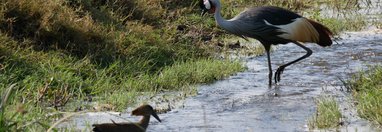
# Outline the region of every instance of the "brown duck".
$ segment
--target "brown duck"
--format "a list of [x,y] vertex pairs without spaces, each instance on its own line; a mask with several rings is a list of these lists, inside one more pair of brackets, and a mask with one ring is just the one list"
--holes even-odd
[[91,125],[94,127],[93,130],[95,132],[145,132],[148,126],[150,118],[150,115],[154,116],[159,122],[161,122],[154,109],[149,105],[143,105],[139,107],[132,111],[132,115],[139,116],[143,116],[143,117],[139,122],[135,123],[115,123],[112,119],[112,123],[96,124]]

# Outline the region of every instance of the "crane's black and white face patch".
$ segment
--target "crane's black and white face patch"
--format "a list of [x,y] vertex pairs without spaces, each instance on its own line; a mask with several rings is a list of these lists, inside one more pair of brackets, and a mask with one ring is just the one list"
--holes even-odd
[[208,10],[212,9],[211,8],[211,2],[208,0],[203,0],[204,7]]
[[210,0],[200,0],[200,3],[199,3],[202,10],[202,15],[203,15],[207,12],[211,13],[211,14],[215,12],[215,7],[211,2]]

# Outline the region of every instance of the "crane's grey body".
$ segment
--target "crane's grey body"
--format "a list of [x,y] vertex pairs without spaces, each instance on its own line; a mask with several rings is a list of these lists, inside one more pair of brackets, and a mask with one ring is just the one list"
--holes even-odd
[[[286,32],[279,31],[280,28],[273,26],[267,24],[267,22],[273,25],[280,25],[292,23],[294,19],[302,17],[296,14],[295,16],[290,15],[286,17],[280,15],[289,13],[289,11],[277,7],[267,6],[268,7],[250,8],[242,12],[238,15],[231,19],[226,21],[220,19],[221,17],[220,13],[217,12],[215,15],[216,20],[219,25],[226,30],[231,33],[241,37],[247,37],[254,38],[258,40],[262,43],[271,44],[285,44],[291,41],[277,36]],[[278,14],[280,16],[274,16]]]
[[330,38],[331,33],[329,29],[318,23],[303,17],[297,14],[282,8],[270,6],[267,6],[247,9],[230,20],[225,20],[221,15],[221,5],[219,0],[200,0],[203,11],[203,15],[207,11],[214,14],[215,19],[218,25],[227,31],[233,34],[241,37],[247,40],[247,37],[259,40],[263,45],[267,53],[269,70],[269,85],[272,85],[272,71],[270,57],[270,53],[269,53],[271,45],[293,43],[307,51],[307,54],[291,62],[281,66],[278,68],[275,74],[275,82],[280,81],[280,76],[286,67],[303,59],[309,57],[312,53],[312,51],[298,42],[313,42],[323,46],[329,46],[333,43]]

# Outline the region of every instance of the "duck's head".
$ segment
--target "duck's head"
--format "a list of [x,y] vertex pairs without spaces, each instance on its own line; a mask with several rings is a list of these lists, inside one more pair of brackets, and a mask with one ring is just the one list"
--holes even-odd
[[149,116],[151,115],[155,117],[153,118],[156,118],[160,123],[161,121],[160,119],[153,108],[149,105],[143,105],[133,110],[131,115],[140,116]]

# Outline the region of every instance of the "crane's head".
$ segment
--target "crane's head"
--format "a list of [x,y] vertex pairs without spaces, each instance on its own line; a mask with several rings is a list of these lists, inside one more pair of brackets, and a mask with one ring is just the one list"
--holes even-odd
[[206,12],[211,13],[209,14],[215,13],[216,6],[215,6],[213,2],[210,1],[212,0],[199,0],[199,4],[202,10],[202,17]]

